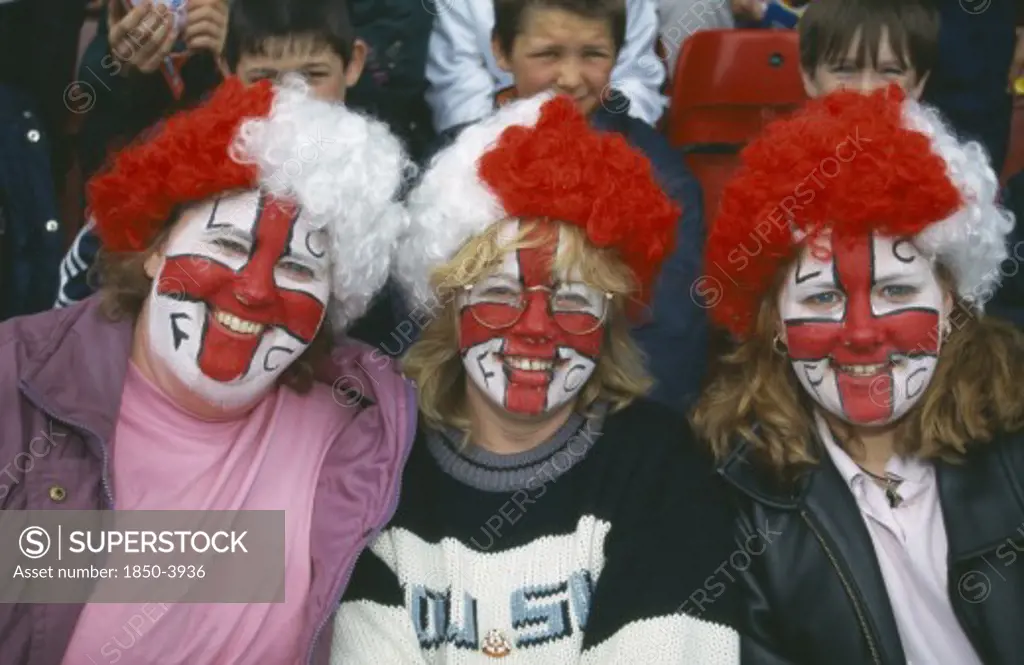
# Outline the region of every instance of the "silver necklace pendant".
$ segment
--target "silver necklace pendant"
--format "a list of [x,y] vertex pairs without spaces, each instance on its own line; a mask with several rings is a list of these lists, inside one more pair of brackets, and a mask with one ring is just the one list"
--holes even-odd
[[887,485],[885,489],[885,493],[891,508],[898,508],[903,502],[903,498],[897,491],[899,483],[893,483]]

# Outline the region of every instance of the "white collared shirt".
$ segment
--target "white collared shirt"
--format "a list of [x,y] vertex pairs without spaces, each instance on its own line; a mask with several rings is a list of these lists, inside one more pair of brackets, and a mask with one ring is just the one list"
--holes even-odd
[[908,665],[982,665],[953,611],[947,590],[947,561],[948,545],[934,467],[916,459],[893,456],[886,465],[886,471],[904,479],[897,490],[903,502],[896,508],[891,507],[882,487],[863,471],[835,441],[823,417],[816,413],[818,431],[833,462],[846,482],[857,502],[871,538],[886,587]]

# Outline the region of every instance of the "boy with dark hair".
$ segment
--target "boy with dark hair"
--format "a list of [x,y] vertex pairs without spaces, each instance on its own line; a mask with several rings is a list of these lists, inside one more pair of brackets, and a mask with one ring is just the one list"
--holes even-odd
[[897,83],[913,98],[920,98],[929,77],[936,65],[938,56],[939,15],[933,0],[815,0],[808,5],[799,23],[800,57],[804,84],[809,96],[819,97],[839,88],[853,89],[865,92]]
[[236,74],[247,83],[265,79],[276,79],[288,73],[297,73],[305,78],[316,95],[325,99],[342,102],[346,100],[346,91],[359,80],[366,59],[367,45],[357,38],[345,2],[316,0],[235,0],[232,4],[229,22],[229,29],[222,56],[225,69]]
[[700,256],[704,240],[701,186],[687,167],[681,154],[671,147],[665,138],[648,124],[628,114],[630,99],[611,88],[610,77],[626,34],[626,8],[624,0],[495,0],[495,23],[491,44],[497,64],[514,77],[513,97],[530,97],[550,89],[571,97],[596,129],[620,134],[651,161],[660,185],[683,209],[677,228],[677,247],[664,264],[654,288],[654,295],[646,321],[634,329],[634,336],[647,357],[655,382],[651,397],[674,408],[685,409],[699,393],[706,366],[708,335],[706,314],[692,289],[701,272]]

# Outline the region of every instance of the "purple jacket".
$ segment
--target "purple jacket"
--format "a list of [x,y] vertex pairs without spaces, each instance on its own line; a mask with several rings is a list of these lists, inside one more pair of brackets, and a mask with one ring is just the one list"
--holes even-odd
[[[115,428],[132,339],[132,321],[111,322],[102,315],[95,297],[69,308],[13,319],[0,324],[0,465],[0,510],[91,510],[113,508],[109,477],[109,442]],[[312,520],[311,544],[312,578],[304,639],[308,646],[306,663],[328,663],[333,616],[357,557],[374,535],[390,520],[396,507],[401,476],[416,429],[416,401],[412,385],[380,359],[371,360],[371,347],[347,341],[336,350],[322,377],[347,381],[366,398],[356,407],[343,394],[337,417],[350,421],[328,452],[317,485]],[[0,662],[24,665],[60,665],[83,605],[0,604]]]

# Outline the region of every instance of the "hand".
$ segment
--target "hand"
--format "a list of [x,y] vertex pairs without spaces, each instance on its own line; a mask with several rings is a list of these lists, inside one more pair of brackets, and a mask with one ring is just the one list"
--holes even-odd
[[223,48],[227,30],[228,14],[228,0],[188,0],[187,17],[183,35],[186,46],[191,51],[206,49],[219,56]]
[[759,21],[764,17],[766,0],[731,0],[731,8],[734,15],[737,19],[742,20]]
[[1018,78],[1024,77],[1024,28],[1017,28],[1017,37],[1015,51],[1011,63],[1008,79],[1008,87],[1010,94],[1024,94],[1015,92],[1015,83]]
[[154,7],[149,0],[128,11],[125,4],[126,0],[110,0],[107,4],[109,32],[108,38],[111,52],[116,58],[131,68],[143,73],[151,73],[157,70],[163,60],[172,50],[175,39],[174,20],[165,6]]

